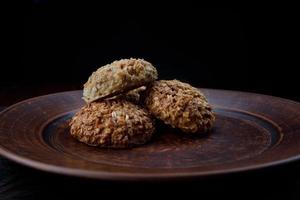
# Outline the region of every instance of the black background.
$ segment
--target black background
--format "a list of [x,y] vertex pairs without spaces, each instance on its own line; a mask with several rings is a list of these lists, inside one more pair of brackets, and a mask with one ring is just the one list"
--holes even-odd
[[171,79],[176,78],[201,87],[238,90],[269,94],[293,99],[300,100],[298,89],[296,69],[299,65],[298,56],[295,49],[297,49],[297,13],[291,9],[277,8],[250,8],[246,7],[234,8],[209,8],[190,3],[181,4],[173,2],[167,5],[148,3],[123,4],[117,3],[64,3],[57,1],[36,0],[34,1],[23,1],[13,4],[3,19],[2,32],[7,33],[2,38],[4,54],[1,65],[2,75],[0,82],[1,86],[55,84],[65,83],[81,85],[86,81],[91,72],[101,66],[117,59],[133,57],[143,58],[151,62],[158,68],[160,79]]
[[[132,4],[115,2],[107,3],[78,3],[62,1],[31,0],[27,1],[9,1],[9,6],[2,6],[1,27],[0,91],[3,102],[10,96],[14,98],[19,95],[23,98],[35,94],[43,94],[49,91],[64,90],[65,85],[82,85],[90,74],[99,67],[117,59],[133,57],[143,58],[153,63],[158,69],[160,79],[179,79],[200,87],[240,90],[275,95],[300,101],[298,82],[299,52],[298,12],[293,5],[289,8],[251,7],[206,7],[186,2],[180,4],[173,2],[165,5],[151,2],[139,2]],[[256,199],[260,198],[299,199],[299,162],[281,169],[270,169],[266,171],[243,173],[225,177],[186,183],[166,183],[145,185],[138,183],[133,185],[120,183],[103,183],[80,180],[40,172],[20,166],[0,157],[0,199],[20,199],[19,196],[39,196],[35,199],[54,199],[58,196],[76,198],[110,196],[122,196],[139,198],[138,192],[142,193],[142,197],[150,195],[153,199],[163,194],[167,196],[173,194],[184,197],[214,197],[218,196]]]

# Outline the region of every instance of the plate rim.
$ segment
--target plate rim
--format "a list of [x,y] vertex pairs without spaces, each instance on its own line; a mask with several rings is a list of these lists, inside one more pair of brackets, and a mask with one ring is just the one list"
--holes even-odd
[[[110,172],[91,170],[80,169],[72,168],[50,164],[45,163],[28,158],[11,152],[4,147],[0,143],[0,155],[7,159],[8,159],[24,166],[30,167],[41,171],[54,173],[56,174],[86,178],[111,181],[117,180],[122,181],[153,181],[191,179],[204,177],[211,176],[224,175],[256,170],[279,166],[300,160],[300,154],[290,157],[284,159],[280,159],[275,161],[266,162],[261,164],[254,164],[247,166],[239,167],[235,167],[227,169],[216,170],[206,171],[184,172],[168,172],[149,174],[145,173],[115,172]],[[300,106],[300,102],[275,96],[256,93],[240,91],[206,88],[200,88],[200,89],[213,91],[241,93],[251,95],[257,95],[275,98],[281,100],[287,101],[291,103],[296,104]],[[70,91],[65,91],[43,95],[38,96],[23,100],[12,105],[6,108],[0,112],[0,116],[4,113],[17,106],[26,102],[43,97],[62,94],[63,93],[70,93],[82,91],[83,90],[68,90]]]
[[241,167],[234,167],[229,169],[217,170],[193,172],[177,172],[169,173],[167,172],[151,174],[143,173],[109,172],[90,170],[79,169],[71,168],[49,164],[47,164],[27,158],[26,157],[17,155],[8,151],[0,145],[0,152],[1,156],[24,166],[39,170],[39,171],[50,172],[55,174],[71,176],[101,180],[112,181],[116,180],[121,181],[155,181],[176,180],[189,179],[202,178],[210,176],[226,175],[230,174],[234,174],[242,172],[248,172],[256,170],[261,170],[266,168],[275,167],[298,161],[300,160],[300,155],[293,156],[288,158],[261,164],[252,165]]

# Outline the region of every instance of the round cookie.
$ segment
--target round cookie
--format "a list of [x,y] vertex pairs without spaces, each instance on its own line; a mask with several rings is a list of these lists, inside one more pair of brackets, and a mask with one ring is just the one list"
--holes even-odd
[[154,122],[149,113],[143,108],[121,99],[114,99],[112,100],[106,100],[93,102],[83,107],[75,114],[70,123],[71,128],[70,131],[71,135],[80,141],[89,145],[94,146],[117,148],[125,148],[146,143],[150,140],[155,131]]
[[145,107],[150,111],[152,115],[161,120],[165,123],[170,125],[174,128],[180,128],[183,132],[192,133],[202,133],[206,132],[211,129],[214,123],[215,119],[214,113],[212,111],[212,107],[208,103],[204,95],[197,89],[186,83],[183,83],[177,80],[162,80],[156,81],[147,89],[145,100]]
[[116,95],[134,89],[152,82],[157,79],[158,74],[156,69],[152,64],[142,59],[123,59],[104,66],[100,68],[96,71],[92,73],[88,80],[84,85],[83,94],[83,99],[88,103],[92,102],[98,99]]

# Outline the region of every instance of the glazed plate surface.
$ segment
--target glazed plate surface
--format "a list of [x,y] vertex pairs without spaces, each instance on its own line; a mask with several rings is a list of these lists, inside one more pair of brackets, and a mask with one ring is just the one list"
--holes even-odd
[[145,145],[130,149],[119,150],[91,147],[77,141],[70,136],[68,122],[74,114],[84,103],[81,99],[82,91],[74,91],[52,94],[29,99],[14,105],[1,112],[0,117],[0,154],[19,163],[41,170],[67,175],[85,177],[104,180],[154,180],[192,178],[250,170],[277,165],[300,159],[300,103],[280,98],[257,94],[233,91],[202,89],[209,101],[213,105],[216,116],[216,122],[214,128],[210,134],[194,137],[188,136],[158,122],[157,132],[152,141]]

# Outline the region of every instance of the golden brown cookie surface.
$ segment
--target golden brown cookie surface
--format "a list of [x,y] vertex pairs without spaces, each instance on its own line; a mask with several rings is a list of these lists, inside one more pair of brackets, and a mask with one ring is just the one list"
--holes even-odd
[[156,117],[161,120],[165,123],[170,125],[174,128],[180,128],[182,131],[190,133],[201,133],[206,132],[212,128],[215,118],[211,107],[208,103],[204,95],[197,89],[186,83],[181,82],[177,80],[159,80],[161,81],[156,81],[147,89],[145,101],[145,105],[148,110]]
[[152,82],[157,79],[157,71],[152,64],[142,59],[132,59],[123,59],[104,66],[100,68],[96,71],[92,73],[88,80],[84,85],[83,95],[83,99],[88,103],[92,102],[98,99],[116,95],[139,87]]
[[106,100],[93,102],[83,107],[75,114],[70,123],[71,129],[70,128],[71,135],[80,141],[93,146],[120,148],[124,148],[141,144],[143,144],[149,141],[154,133],[155,129],[153,120],[148,112],[136,105],[121,99],[115,99],[111,100]]

